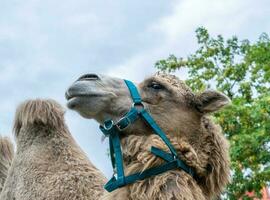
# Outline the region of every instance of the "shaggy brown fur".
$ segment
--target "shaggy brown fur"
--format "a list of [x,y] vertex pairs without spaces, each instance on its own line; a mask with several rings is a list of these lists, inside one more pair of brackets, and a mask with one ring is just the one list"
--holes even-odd
[[[175,169],[148,179],[134,183],[109,194],[105,195],[104,199],[108,200],[117,199],[122,200],[126,199],[135,200],[150,200],[154,199],[161,200],[195,200],[205,200],[202,190],[198,186],[194,179],[182,170]],[[154,156],[150,153],[151,145],[170,152],[157,135],[143,136],[130,135],[122,140],[123,149],[125,164],[125,170],[127,175],[147,169],[151,167],[158,166],[164,163],[162,160]],[[196,165],[198,159],[195,155],[188,151],[190,147],[185,143],[180,143],[171,139],[172,143],[176,149],[176,150],[186,152],[182,156],[182,160],[194,159],[194,162],[190,161],[186,163]]]
[[17,151],[14,158],[4,187],[0,197],[1,200],[42,200],[46,199],[55,200],[60,200],[77,199],[84,200],[98,199],[103,193],[103,185],[106,180],[99,170],[92,165],[83,151],[79,147],[74,140],[64,122],[64,112],[61,106],[53,100],[38,100],[25,101],[18,107],[15,118],[14,131],[16,137]]
[[13,145],[9,138],[7,137],[1,137],[0,135],[0,194],[2,190],[8,173],[8,170],[11,164],[14,154],[14,150]]
[[[214,124],[206,114],[218,110],[230,101],[226,97],[219,93],[214,91],[206,91],[201,94],[196,95],[181,81],[177,77],[164,74],[158,74],[150,81],[157,81],[163,85],[171,91],[171,95],[178,98],[176,102],[170,101],[167,106],[148,106],[147,108],[161,127],[167,134],[182,159],[190,166],[194,168],[198,176],[196,180],[183,171],[178,169],[172,170],[154,177],[132,184],[106,195],[104,198],[109,200],[116,199],[145,200],[174,200],[178,199],[183,200],[206,200],[215,199],[223,190],[225,186],[229,181],[229,156],[228,154],[229,146],[219,126]],[[150,151],[151,145],[160,148],[169,152],[167,146],[150,130],[144,125],[138,123],[134,128],[128,131],[122,139],[125,168],[126,174],[131,174],[135,172],[139,172],[151,167],[160,165],[164,162],[155,156]],[[143,100],[148,102],[148,95],[142,88],[141,93]],[[161,97],[156,97],[156,101],[160,98],[173,98],[160,93]],[[143,88],[148,84],[146,80],[138,87]],[[151,99],[151,103],[155,100]]]

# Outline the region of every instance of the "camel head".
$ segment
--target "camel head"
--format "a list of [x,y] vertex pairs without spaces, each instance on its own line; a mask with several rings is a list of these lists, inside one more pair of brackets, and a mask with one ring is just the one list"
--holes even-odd
[[[207,90],[198,94],[194,93],[186,84],[175,76],[162,73],[157,73],[136,85],[144,106],[146,110],[152,117],[170,140],[177,152],[186,163],[195,169],[196,173],[200,178],[198,184],[207,198],[204,199],[210,199],[219,195],[229,180],[229,165],[228,144],[219,127],[213,123],[207,115],[220,109],[230,102],[229,98],[219,92],[212,90]],[[69,87],[66,93],[67,102],[68,107],[76,111],[85,118],[92,118],[102,124],[109,119],[117,122],[133,107],[133,101],[127,85],[123,79],[109,77],[104,75],[86,74],[82,76]],[[143,119],[139,118],[125,129],[121,131],[121,143],[125,168],[125,172],[129,174],[142,171],[150,167],[159,166],[163,161],[151,153],[152,146],[167,151],[167,146],[162,143],[158,137]],[[130,185],[130,194],[144,195],[145,191],[153,191],[153,189],[146,189],[140,185],[134,183]],[[171,186],[176,189],[176,194],[183,194],[178,188],[186,187],[192,190],[191,197],[197,186],[191,187],[189,183],[184,184],[180,187]],[[152,193],[146,198],[133,198],[136,199],[157,199]],[[175,173],[182,177],[180,169],[172,172],[176,179]],[[154,180],[159,180],[160,176],[156,176],[152,183],[154,188],[160,186],[156,186]],[[202,194],[196,197],[186,199],[203,199]],[[171,182],[166,185],[170,188]],[[123,199],[121,198],[111,198],[114,199]],[[201,192],[195,193],[195,196]],[[196,181],[192,179],[189,181]]]
[[[189,134],[198,130],[201,117],[208,113],[216,111],[229,103],[230,101],[226,96],[216,91],[209,90],[195,95],[186,84],[175,76],[162,73],[158,73],[137,84],[136,85],[138,90],[142,98],[143,103],[145,107],[163,130],[167,133],[174,134]],[[66,98],[68,101],[67,106],[76,111],[82,116],[86,118],[92,118],[102,123],[107,119],[119,120],[123,115],[129,111],[132,105],[132,100],[128,89],[123,79],[115,78],[102,75],[92,74],[86,74],[82,76],[69,87],[66,93]],[[136,131],[145,129],[145,125],[139,120],[126,130],[136,129]]]

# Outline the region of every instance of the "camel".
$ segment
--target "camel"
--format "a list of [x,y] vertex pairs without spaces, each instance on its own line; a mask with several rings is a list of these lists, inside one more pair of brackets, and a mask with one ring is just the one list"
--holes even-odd
[[[174,169],[152,177],[129,184],[110,193],[106,193],[99,199],[106,200],[173,200],[177,199],[184,200],[209,200],[217,198],[221,193],[228,182],[230,172],[229,167],[230,163],[228,151],[229,151],[229,145],[219,126],[215,124],[209,115],[219,110],[230,103],[229,98],[220,92],[212,90],[207,90],[200,93],[196,94],[182,81],[175,76],[162,73],[157,73],[137,85],[138,90],[141,96],[144,107],[150,113],[157,123],[166,134],[172,144],[177,151],[179,157],[189,166],[193,168],[196,174],[196,179],[181,169]],[[66,93],[67,104],[68,108],[77,111],[82,117],[96,120],[99,124],[103,124],[105,120],[111,119],[115,122],[119,121],[131,108],[133,103],[128,89],[123,79],[94,74],[85,74],[72,84],[68,89]],[[129,175],[137,172],[142,172],[151,167],[160,165],[165,162],[158,157],[152,154],[150,150],[152,146],[156,147],[168,152],[168,148],[162,141],[142,119],[137,119],[133,124],[122,130],[120,136],[122,148],[125,175]]]
[[29,199],[42,200],[46,199],[55,200],[66,200],[70,199],[91,200],[99,199],[104,192],[103,185],[106,179],[101,172],[94,167],[85,154],[76,143],[69,131],[64,121],[64,110],[58,103],[53,100],[45,100],[38,99],[34,100],[29,100],[23,103],[17,108],[14,125],[14,133],[16,140],[17,149],[14,157],[3,189],[0,196],[0,200],[31,200]]
[[7,137],[1,137],[1,134],[0,137],[0,195],[2,190],[8,173],[8,168],[9,170],[14,154],[14,150],[13,145],[9,138]]

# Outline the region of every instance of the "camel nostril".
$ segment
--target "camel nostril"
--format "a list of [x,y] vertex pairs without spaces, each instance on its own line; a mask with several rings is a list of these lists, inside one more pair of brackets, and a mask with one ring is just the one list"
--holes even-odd
[[78,81],[81,80],[87,80],[92,81],[99,80],[100,79],[98,75],[94,74],[86,74],[82,76],[78,79]]

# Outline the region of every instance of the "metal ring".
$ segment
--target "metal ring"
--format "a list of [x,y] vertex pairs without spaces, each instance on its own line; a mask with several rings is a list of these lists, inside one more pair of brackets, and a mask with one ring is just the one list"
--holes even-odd
[[[110,120],[105,122],[103,127],[104,127],[105,130],[109,130],[113,127],[114,123],[113,120]],[[107,126],[107,123],[109,123],[109,126]]]
[[[144,104],[141,102],[137,103],[133,103],[133,107],[135,108],[139,111],[143,110],[144,108]],[[138,108],[139,108],[140,109],[138,109]]]

